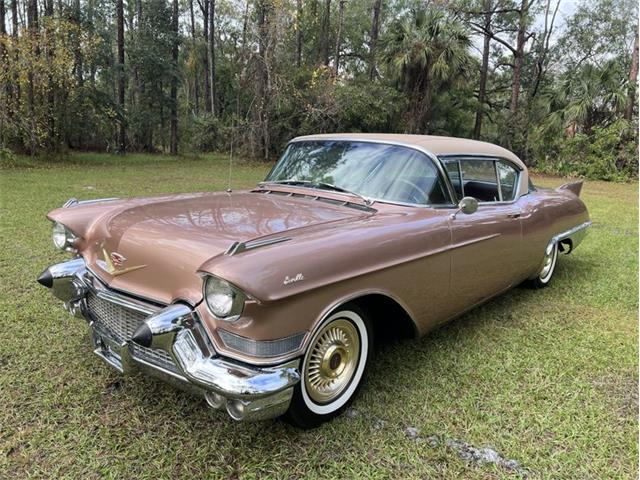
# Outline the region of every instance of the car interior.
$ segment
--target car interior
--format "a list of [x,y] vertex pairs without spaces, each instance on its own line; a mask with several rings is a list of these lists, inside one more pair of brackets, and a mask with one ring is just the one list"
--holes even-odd
[[[517,184],[517,171],[511,166],[501,161],[480,159],[454,159],[445,161],[445,167],[459,201],[463,196],[470,196],[481,202],[511,201],[514,197]],[[501,178],[498,185],[498,174]]]

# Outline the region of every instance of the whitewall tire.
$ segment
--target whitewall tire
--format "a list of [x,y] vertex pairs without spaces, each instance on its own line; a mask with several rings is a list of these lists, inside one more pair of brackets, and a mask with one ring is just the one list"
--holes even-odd
[[538,274],[530,283],[533,288],[544,288],[551,282],[557,265],[559,250],[558,242],[553,242],[546,247],[541,269]]
[[313,428],[338,415],[347,408],[356,395],[361,385],[369,360],[373,343],[372,333],[367,314],[355,304],[346,304],[332,313],[314,330],[301,363],[301,380],[295,388],[292,402],[286,417],[292,423],[303,428]]

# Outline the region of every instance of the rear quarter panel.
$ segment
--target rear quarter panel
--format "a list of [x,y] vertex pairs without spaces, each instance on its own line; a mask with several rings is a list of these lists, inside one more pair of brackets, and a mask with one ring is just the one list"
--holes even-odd
[[540,188],[524,196],[519,200],[522,210],[523,245],[528,261],[526,267],[526,278],[530,278],[536,275],[543,260],[545,248],[555,235],[568,230],[589,220],[589,214],[583,201],[569,189],[556,190]]

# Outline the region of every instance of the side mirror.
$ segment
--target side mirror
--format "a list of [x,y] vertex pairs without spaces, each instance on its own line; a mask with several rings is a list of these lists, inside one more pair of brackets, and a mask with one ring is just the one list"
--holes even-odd
[[478,201],[474,197],[466,196],[460,200],[458,206],[458,210],[452,214],[451,213],[451,218],[454,219],[456,218],[457,214],[461,212],[465,214],[472,214],[476,212],[478,208]]

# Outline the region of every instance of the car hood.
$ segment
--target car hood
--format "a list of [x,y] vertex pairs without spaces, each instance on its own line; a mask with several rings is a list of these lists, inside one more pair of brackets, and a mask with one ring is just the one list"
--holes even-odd
[[[91,270],[111,287],[133,293],[141,297],[164,303],[185,300],[193,304],[200,302],[202,280],[197,274],[204,262],[215,263],[215,257],[222,256],[233,243],[273,237],[292,237],[309,228],[346,221],[367,214],[360,210],[315,200],[311,198],[243,191],[231,193],[202,193],[90,204],[55,210],[49,214],[49,218],[61,222],[83,238],[80,249]],[[113,275],[109,273],[108,262],[114,257],[121,262],[120,269],[127,269],[124,273]],[[278,243],[261,249],[278,248]]]

